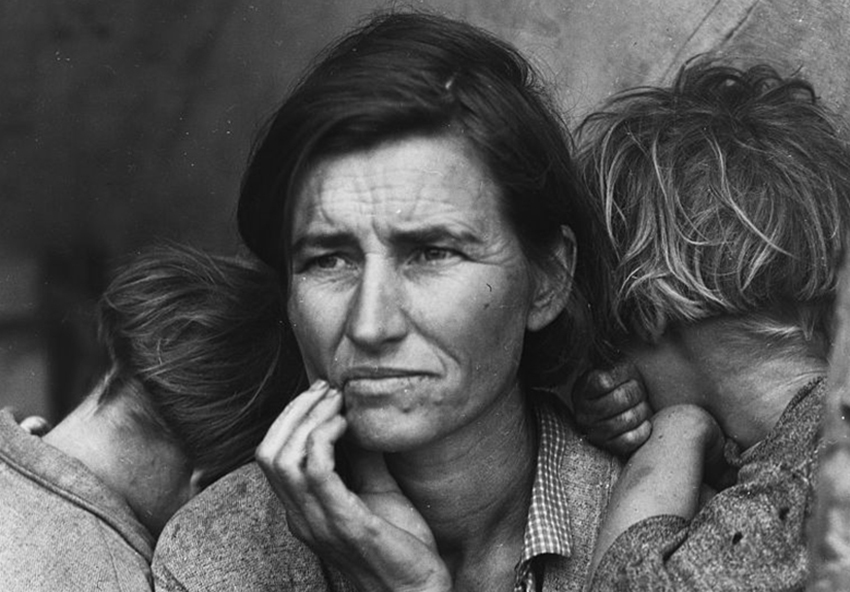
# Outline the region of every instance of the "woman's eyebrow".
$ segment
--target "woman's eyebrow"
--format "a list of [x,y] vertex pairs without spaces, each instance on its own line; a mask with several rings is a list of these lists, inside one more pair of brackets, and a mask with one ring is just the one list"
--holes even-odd
[[334,249],[350,245],[354,240],[353,236],[347,232],[308,232],[301,235],[294,241],[291,251],[293,253],[298,253],[306,249]]
[[475,233],[467,229],[459,228],[455,228],[443,224],[439,225],[431,225],[417,228],[394,231],[391,235],[391,241],[397,244],[420,245],[424,244],[449,242],[457,244],[479,244],[483,242],[481,238]]

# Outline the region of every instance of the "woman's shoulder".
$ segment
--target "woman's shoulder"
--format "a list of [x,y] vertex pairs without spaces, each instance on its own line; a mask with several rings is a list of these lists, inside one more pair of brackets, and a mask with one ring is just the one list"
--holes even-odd
[[611,487],[615,483],[622,469],[622,461],[609,452],[595,446],[589,442],[586,436],[579,428],[570,409],[559,395],[553,391],[538,390],[533,393],[533,402],[537,413],[540,432],[548,432],[549,438],[557,442],[556,446],[561,452],[561,472],[574,484],[583,482],[596,492],[600,486]]
[[234,527],[261,522],[265,523],[282,521],[285,528],[285,514],[282,506],[267,482],[258,465],[252,462],[237,469],[210,485],[179,510],[168,524],[163,534],[168,533],[179,536],[185,528],[200,533],[211,534],[222,529],[232,532],[239,529]]
[[321,565],[311,551],[291,535],[287,526],[284,508],[271,489],[258,465],[251,462],[214,483],[177,512],[160,536],[154,556],[153,569],[158,590],[265,590],[294,585],[306,586],[298,589],[321,590],[327,589]]

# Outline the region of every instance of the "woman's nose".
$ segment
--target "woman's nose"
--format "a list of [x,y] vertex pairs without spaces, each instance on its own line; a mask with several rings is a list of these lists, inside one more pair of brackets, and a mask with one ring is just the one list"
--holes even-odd
[[358,287],[349,312],[347,331],[349,338],[361,347],[372,349],[378,348],[385,344],[400,340],[406,334],[407,322],[403,308],[401,279],[391,261],[376,256],[366,258]]

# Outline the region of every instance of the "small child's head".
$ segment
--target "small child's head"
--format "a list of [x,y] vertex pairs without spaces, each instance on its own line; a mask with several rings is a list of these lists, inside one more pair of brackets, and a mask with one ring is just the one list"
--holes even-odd
[[256,262],[210,255],[184,247],[170,246],[148,250],[122,267],[104,293],[98,305],[99,338],[107,349],[111,366],[100,388],[98,405],[106,405],[117,397],[131,397],[132,425],[146,431],[152,437],[176,442],[192,465],[202,476],[202,487],[253,458],[254,449],[285,405],[298,391],[302,379],[301,360],[285,319],[276,276]]
[[660,337],[668,327],[723,316],[746,318],[747,330],[788,343],[817,334],[827,338],[844,235],[850,227],[850,151],[833,116],[818,101],[812,87],[800,78],[783,78],[765,64],[743,70],[703,58],[686,64],[670,87],[640,87],[615,96],[600,111],[588,117],[580,129],[583,146],[581,161],[585,181],[604,206],[607,226],[617,255],[615,314],[622,328],[650,342]]

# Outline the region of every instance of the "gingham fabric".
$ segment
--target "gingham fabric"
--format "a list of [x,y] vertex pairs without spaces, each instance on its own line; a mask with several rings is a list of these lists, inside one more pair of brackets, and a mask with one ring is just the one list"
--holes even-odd
[[534,558],[544,554],[551,554],[567,557],[571,555],[570,523],[567,492],[559,475],[566,448],[566,427],[554,414],[553,410],[547,405],[537,405],[536,410],[538,437],[538,458],[521,558],[516,570],[517,575],[514,588],[515,592],[532,592],[537,590],[537,581],[538,575],[532,567]]

